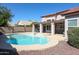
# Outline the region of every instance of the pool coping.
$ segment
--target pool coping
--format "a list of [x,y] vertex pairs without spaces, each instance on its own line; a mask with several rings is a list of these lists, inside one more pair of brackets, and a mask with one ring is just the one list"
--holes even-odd
[[[49,41],[49,43],[47,44],[42,45],[38,44],[32,45],[27,45],[21,46],[23,45],[16,45],[12,44],[10,45],[18,51],[29,51],[34,50],[32,51],[37,50],[44,50],[49,48],[52,47],[56,46],[59,42],[58,40],[54,39],[53,34],[52,36],[50,35],[45,35],[45,37],[47,37]],[[28,32],[30,33],[26,32],[24,33],[17,33],[20,34],[25,34],[23,35],[27,34],[25,35],[30,34],[33,32]],[[5,49],[9,49],[11,48],[3,47]],[[17,34],[15,33],[8,33],[11,34]],[[4,34],[7,35],[9,34]]]
[[[18,50],[16,51],[22,51],[25,50],[23,51],[27,50],[25,51],[34,50],[43,50],[57,45],[58,43],[58,41],[53,39],[51,36],[46,36],[44,37],[48,38],[48,43],[43,45],[38,44],[30,45],[16,45],[12,44],[10,45]],[[19,33],[22,34],[27,35],[29,33]]]

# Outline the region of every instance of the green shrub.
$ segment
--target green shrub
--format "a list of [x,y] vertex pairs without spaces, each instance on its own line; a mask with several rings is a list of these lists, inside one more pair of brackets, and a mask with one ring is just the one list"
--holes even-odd
[[69,28],[68,33],[68,43],[74,47],[79,48],[79,28]]

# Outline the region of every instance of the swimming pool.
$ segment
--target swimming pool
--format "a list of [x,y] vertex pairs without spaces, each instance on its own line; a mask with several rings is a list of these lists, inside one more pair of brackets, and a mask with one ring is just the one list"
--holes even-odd
[[28,45],[39,44],[44,45],[42,44],[47,44],[48,43],[48,39],[47,38],[42,36],[42,38],[40,35],[40,37],[32,35],[27,34],[29,35],[17,34],[11,34],[9,35],[8,36],[8,40],[6,42],[10,44],[23,45]]

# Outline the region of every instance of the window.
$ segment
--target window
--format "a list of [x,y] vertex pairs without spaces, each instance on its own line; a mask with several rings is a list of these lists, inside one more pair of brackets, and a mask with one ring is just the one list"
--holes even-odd
[[68,27],[72,27],[77,26],[77,19],[72,19],[74,20],[68,20]]
[[51,29],[50,25],[47,25],[47,30],[50,30]]
[[52,20],[50,19],[46,20],[50,22]]

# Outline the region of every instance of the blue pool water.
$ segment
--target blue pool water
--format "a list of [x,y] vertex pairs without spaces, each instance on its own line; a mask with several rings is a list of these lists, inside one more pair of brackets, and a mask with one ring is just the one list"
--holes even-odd
[[7,41],[7,43],[19,45],[27,45],[40,44],[47,44],[48,40],[47,38],[43,37],[36,37],[31,35],[27,35],[17,34],[12,34],[8,35],[9,37]]

